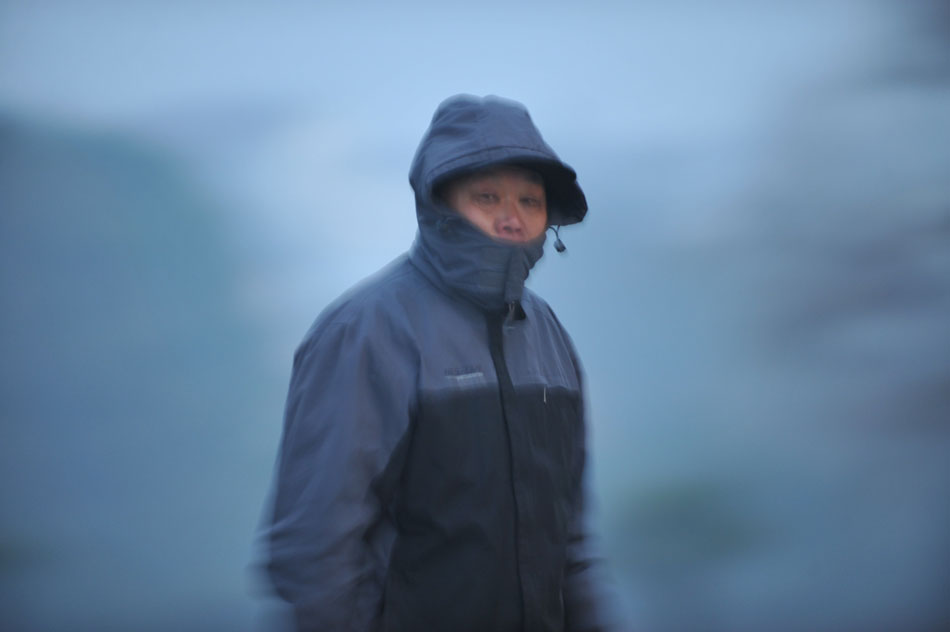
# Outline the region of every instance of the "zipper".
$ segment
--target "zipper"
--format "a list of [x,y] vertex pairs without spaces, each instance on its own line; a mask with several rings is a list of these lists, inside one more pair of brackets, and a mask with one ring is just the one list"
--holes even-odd
[[[508,319],[504,313],[488,314],[487,319],[489,338],[489,349],[496,373],[501,403],[502,419],[505,427],[508,462],[509,462],[510,488],[514,510],[514,542],[516,569],[520,606],[520,628],[524,629],[526,618],[524,592],[521,569],[519,508],[517,491],[515,485],[515,463],[511,427],[507,412],[507,404],[513,401],[514,395],[514,388],[505,362],[503,344],[503,328]],[[509,306],[508,317],[513,313],[514,307],[513,303]]]

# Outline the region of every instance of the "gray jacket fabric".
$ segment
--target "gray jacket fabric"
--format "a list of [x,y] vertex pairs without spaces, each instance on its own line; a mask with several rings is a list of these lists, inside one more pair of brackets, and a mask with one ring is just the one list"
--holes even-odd
[[544,238],[522,246],[495,242],[441,204],[432,192],[440,183],[462,172],[496,163],[529,164],[544,174],[552,223],[580,222],[587,206],[573,173],[544,142],[521,105],[501,99],[459,96],[439,107],[413,161],[410,180],[415,191],[419,232],[410,252],[336,301],[320,315],[295,353],[276,479],[273,520],[267,533],[270,555],[267,569],[278,593],[293,605],[301,630],[465,631],[608,630],[607,609],[584,526],[584,405],[581,370],[571,342],[547,304],[524,286],[525,277],[542,253]]

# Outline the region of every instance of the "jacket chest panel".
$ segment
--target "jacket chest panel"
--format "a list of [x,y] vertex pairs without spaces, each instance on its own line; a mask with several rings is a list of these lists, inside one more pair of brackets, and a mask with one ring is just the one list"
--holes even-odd
[[[481,316],[465,318],[457,314],[452,317],[433,319],[419,337],[419,356],[420,360],[419,391],[423,396],[446,392],[456,392],[488,387],[498,388],[498,379],[492,355],[487,322]],[[558,332],[542,323],[522,321],[503,325],[501,353],[511,382],[517,388],[532,386],[578,392],[580,388],[577,373],[569,347]]]

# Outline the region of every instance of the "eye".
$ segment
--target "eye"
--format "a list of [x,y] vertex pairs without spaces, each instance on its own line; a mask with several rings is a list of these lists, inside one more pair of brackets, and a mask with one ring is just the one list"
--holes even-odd
[[536,209],[542,206],[541,200],[539,198],[531,197],[525,197],[521,198],[521,204],[527,207]]
[[479,192],[475,194],[475,198],[479,203],[488,204],[496,203],[498,200],[498,196],[491,192]]

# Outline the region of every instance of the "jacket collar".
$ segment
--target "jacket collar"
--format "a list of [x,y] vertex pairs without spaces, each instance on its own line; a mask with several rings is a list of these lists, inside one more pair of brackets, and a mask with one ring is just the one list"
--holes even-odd
[[520,306],[525,281],[531,269],[543,254],[544,235],[527,244],[505,244],[493,240],[452,211],[441,207],[419,215],[419,230],[409,255],[411,261],[427,279],[446,293],[462,297],[484,311],[497,312],[507,308],[523,319],[524,313]]

